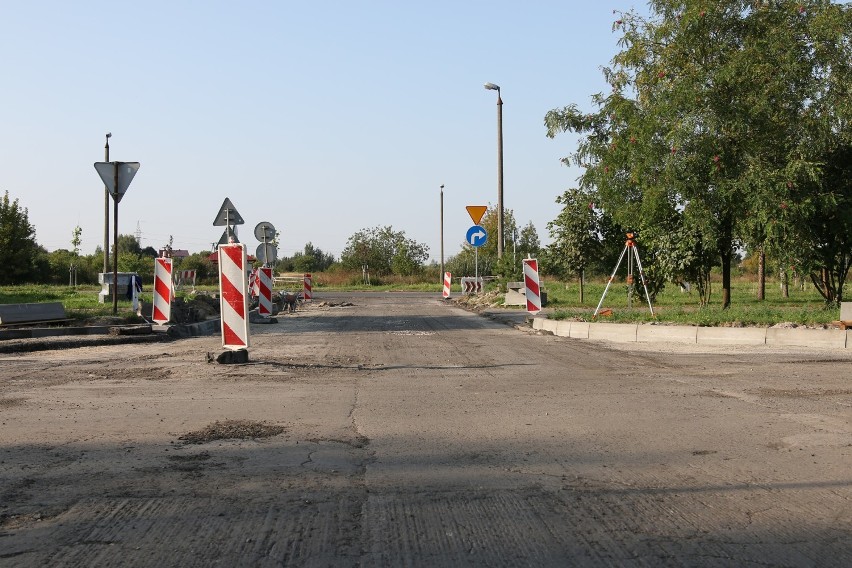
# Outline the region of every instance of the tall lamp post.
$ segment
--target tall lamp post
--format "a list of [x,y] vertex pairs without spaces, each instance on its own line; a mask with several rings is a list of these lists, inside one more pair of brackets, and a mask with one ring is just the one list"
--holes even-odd
[[444,260],[444,191],[444,186],[443,183],[440,187],[440,246],[441,250],[440,273],[440,281],[443,283],[445,267]]
[[[103,273],[106,274],[109,270],[109,217],[110,193],[109,189],[105,184],[104,189],[104,208],[105,216],[104,233],[103,256]],[[109,162],[109,140],[112,135],[109,131],[105,136],[106,137],[105,152],[105,162]]]
[[497,251],[498,259],[502,258],[504,250],[504,218],[503,195],[503,148],[502,125],[502,100],[499,86],[492,83],[485,83],[484,88],[490,90],[496,90],[498,95],[497,102],[498,153],[498,196],[497,205],[498,209],[497,246]]

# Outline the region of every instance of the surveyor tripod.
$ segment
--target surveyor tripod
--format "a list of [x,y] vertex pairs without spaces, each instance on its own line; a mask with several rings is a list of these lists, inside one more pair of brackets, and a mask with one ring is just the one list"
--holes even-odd
[[[635,238],[635,231],[629,231],[626,233],[627,239],[625,246],[607,283],[600,301],[593,315],[593,319],[597,317],[607,293],[613,281],[623,259],[627,255],[628,261],[627,265],[628,269],[627,281],[628,285],[632,287],[634,283],[633,270],[633,264],[634,258],[639,274],[639,278],[644,290],[646,299],[647,299],[651,315],[654,316],[653,309],[646,285],[646,281],[636,245]],[[632,257],[630,252],[628,251],[632,251]]]

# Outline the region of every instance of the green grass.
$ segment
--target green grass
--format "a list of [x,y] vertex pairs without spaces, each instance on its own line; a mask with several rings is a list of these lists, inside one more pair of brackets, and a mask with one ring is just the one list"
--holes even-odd
[[[697,292],[681,293],[676,285],[671,285],[658,295],[653,307],[656,318],[651,316],[648,305],[636,297],[629,307],[626,286],[623,282],[611,285],[601,309],[612,309],[612,316],[598,316],[597,321],[632,322],[643,322],[656,321],[675,324],[707,326],[769,326],[783,322],[790,322],[802,325],[823,325],[839,319],[839,311],[836,307],[827,309],[821,296],[807,283],[803,289],[790,286],[790,298],[783,298],[777,283],[767,281],[765,301],[758,301],[756,284],[748,281],[732,282],[731,308],[721,309],[721,284],[714,283],[710,304],[700,307]],[[584,302],[579,303],[579,288],[577,283],[545,282],[545,287],[548,293],[548,307],[554,308],[551,319],[577,319],[590,322],[603,292],[606,282],[590,282],[585,285]]]

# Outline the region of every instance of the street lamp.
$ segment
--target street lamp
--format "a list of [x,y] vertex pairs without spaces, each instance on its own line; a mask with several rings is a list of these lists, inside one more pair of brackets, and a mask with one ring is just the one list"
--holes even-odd
[[485,83],[484,86],[486,90],[496,90],[498,94],[497,103],[498,149],[498,196],[497,205],[498,209],[497,246],[497,253],[498,259],[502,259],[504,248],[504,218],[503,195],[503,150],[502,127],[502,100],[499,86],[492,83]]
[[[104,235],[103,258],[103,273],[106,274],[109,269],[109,217],[110,193],[109,189],[105,184],[104,189],[104,206],[105,216]],[[112,135],[109,131],[105,136],[106,137],[105,152],[105,162],[109,162],[109,140]]]
[[443,205],[444,199],[444,186],[443,183],[440,187],[440,245],[441,251],[440,274],[440,280],[443,284],[445,266],[444,261],[444,209]]

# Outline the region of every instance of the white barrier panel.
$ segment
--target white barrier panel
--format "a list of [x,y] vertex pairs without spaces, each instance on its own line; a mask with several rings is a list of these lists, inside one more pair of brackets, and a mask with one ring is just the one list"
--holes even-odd
[[256,283],[258,290],[259,301],[258,310],[258,314],[264,317],[270,317],[272,314],[272,301],[271,297],[272,293],[272,268],[266,267],[261,267],[258,272]]
[[172,258],[155,258],[155,271],[152,320],[157,324],[164,325],[170,321],[170,314],[172,295]]
[[220,308],[223,348],[234,350],[247,348],[249,344],[249,331],[247,313],[247,282],[245,269],[247,262],[246,248],[244,244],[237,244],[219,245]]
[[304,276],[303,301],[312,301],[312,273],[305,273]]
[[525,291],[527,310],[529,314],[536,314],[541,311],[542,305],[540,294],[540,285],[538,267],[536,259],[523,259],[523,268],[525,284]]

